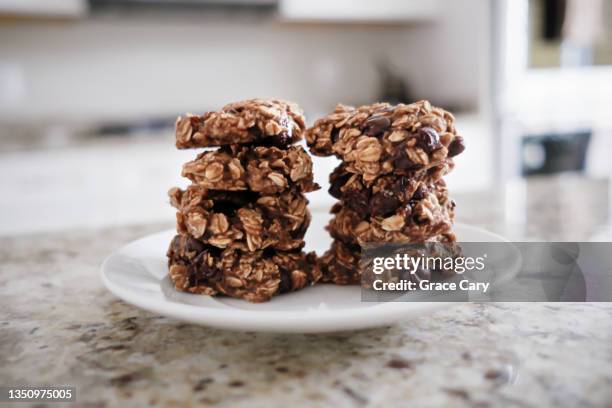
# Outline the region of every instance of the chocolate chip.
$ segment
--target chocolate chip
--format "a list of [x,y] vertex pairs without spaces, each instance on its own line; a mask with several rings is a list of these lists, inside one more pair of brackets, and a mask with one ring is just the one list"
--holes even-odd
[[250,191],[242,191],[238,192],[230,191],[211,191],[209,194],[209,199],[213,201],[212,211],[216,213],[222,213],[227,216],[233,216],[237,210],[243,207],[250,202],[256,202],[261,195],[258,193]]
[[465,144],[462,136],[456,136],[455,138],[450,144],[448,148],[448,157],[453,157],[458,155],[464,151],[465,149]]
[[382,192],[374,195],[371,200],[370,205],[370,216],[385,216],[394,213],[400,205],[399,200],[389,193]]
[[422,185],[420,185],[415,191],[413,194],[412,199],[413,200],[421,200],[426,197],[427,189]]
[[350,172],[345,174],[343,166],[336,168],[330,176],[330,187],[328,191],[334,198],[338,199],[342,199],[342,193],[341,188],[344,186],[351,176]]
[[286,270],[282,270],[280,274],[281,280],[279,286],[279,293],[283,293],[290,292],[291,290],[291,280],[290,275]]
[[256,139],[260,139],[262,135],[262,133],[258,126],[253,126],[249,128],[248,127],[248,132],[252,134],[255,138]]
[[391,126],[391,122],[388,117],[382,116],[371,116],[364,124],[362,130],[366,135],[375,137],[380,135],[386,131]]
[[369,209],[369,203],[370,199],[369,192],[365,189],[358,190],[356,189],[350,189],[343,194],[343,199],[348,206],[354,211],[360,213],[367,213]]
[[403,146],[397,149],[394,155],[393,159],[393,163],[396,168],[406,171],[411,171],[420,169],[422,166],[421,164],[411,161],[406,152]]
[[196,258],[193,263],[193,265],[197,265],[197,269],[193,275],[195,279],[199,280],[203,280],[208,279],[215,277],[218,273],[218,269],[210,265],[202,260],[206,257],[206,252],[202,252]]
[[336,143],[338,141],[339,137],[340,129],[334,127],[331,132],[331,137],[332,143]]
[[440,147],[440,139],[437,131],[430,127],[421,127],[418,132],[419,142],[420,146],[427,152],[429,153],[436,149]]
[[168,252],[171,253],[177,253],[181,250],[182,244],[181,236],[179,235],[175,235],[171,242],[170,247]]
[[262,257],[265,258],[270,258],[274,256],[276,252],[274,248],[270,247],[266,247],[263,252]]
[[331,183],[329,188],[328,191],[331,196],[337,199],[341,199],[342,193],[341,188],[343,185],[342,181],[337,180],[336,181]]
[[309,226],[309,222],[304,222],[295,230],[290,232],[290,236],[295,239],[302,239],[307,230]]
[[261,146],[268,147],[276,147],[280,149],[286,149],[294,142],[291,136],[288,132],[284,131],[279,134],[271,136],[264,136],[260,130],[260,129],[254,126],[249,128],[249,132],[254,135],[255,140],[253,143],[245,144],[242,146],[253,147]]
[[185,253],[196,253],[196,254],[201,252],[204,251],[204,244],[197,240],[189,236],[186,240],[185,245]]
[[266,142],[271,146],[276,147],[283,149],[284,149],[291,145],[292,141],[292,137],[286,132],[285,132],[280,133],[280,134],[272,136],[266,138]]

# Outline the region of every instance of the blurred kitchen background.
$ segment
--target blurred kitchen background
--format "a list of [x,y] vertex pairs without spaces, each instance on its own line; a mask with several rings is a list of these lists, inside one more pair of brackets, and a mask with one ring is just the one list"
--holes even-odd
[[[356,105],[377,101],[408,102],[425,98],[453,112],[468,148],[447,180],[453,193],[501,191],[505,199],[504,217],[525,222],[524,201],[531,196],[525,180],[549,179],[540,212],[561,211],[570,217],[592,217],[596,224],[609,222],[612,142],[612,0],[220,0],[0,0],[0,235],[171,221],[174,216],[165,196],[168,187],[187,184],[180,176],[181,164],[195,156],[194,151],[177,151],[173,145],[173,126],[176,115],[215,109],[230,101],[256,97],[275,97],[297,101],[304,109],[310,123],[340,103]],[[332,201],[326,191],[327,177],[335,165],[335,159],[315,159],[316,180],[325,187],[310,196],[312,208],[328,207]],[[577,208],[551,209],[546,206],[546,194],[584,195],[584,201],[596,201],[597,215]],[[576,178],[597,184],[597,189],[573,188]]]

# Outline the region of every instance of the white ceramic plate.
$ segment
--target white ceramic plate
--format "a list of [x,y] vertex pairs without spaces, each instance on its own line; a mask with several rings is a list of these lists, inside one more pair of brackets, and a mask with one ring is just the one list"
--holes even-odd
[[[294,333],[311,333],[363,329],[392,324],[397,321],[422,316],[440,308],[449,307],[452,303],[394,302],[378,303],[361,301],[361,289],[357,286],[340,286],[325,284],[317,285],[293,293],[280,295],[266,303],[252,304],[242,300],[223,297],[213,297],[184,293],[174,290],[168,277],[165,253],[174,231],[169,230],[144,237],[123,247],[109,256],[102,265],[102,279],[106,287],[119,298],[142,309],[188,322],[225,329],[245,331]],[[307,246],[307,250],[316,250],[320,255],[329,245],[330,239],[323,227],[327,222],[328,215],[315,212],[312,225],[306,238],[307,242],[318,244]],[[456,232],[460,242],[507,242],[504,238],[478,228],[457,224]]]

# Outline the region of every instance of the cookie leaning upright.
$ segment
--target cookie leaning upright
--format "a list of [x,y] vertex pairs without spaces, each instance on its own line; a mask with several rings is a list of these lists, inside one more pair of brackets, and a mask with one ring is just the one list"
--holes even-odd
[[362,244],[392,242],[455,242],[453,230],[455,202],[450,199],[443,177],[454,168],[453,158],[465,149],[463,138],[457,132],[452,114],[425,101],[415,103],[394,105],[380,103],[358,107],[338,105],[334,112],[318,120],[306,132],[306,141],[312,153],[319,156],[337,156],[342,162],[330,176],[330,194],[340,200],[331,210],[334,215],[327,228],[334,239],[331,249],[320,258],[325,280],[340,284],[360,283],[358,264]]
[[252,99],[227,105],[217,112],[179,117],[176,123],[176,147],[181,148],[214,147],[218,149],[205,151],[183,166],[182,175],[192,182],[184,191],[176,187],[169,190],[170,203],[177,209],[177,234],[171,243],[168,252],[170,276],[177,289],[198,294],[215,295],[221,294],[257,302],[267,301],[274,295],[299,289],[317,282],[321,276],[314,253],[303,253],[304,236],[311,219],[304,193],[320,188],[313,180],[311,159],[303,147],[292,144],[302,139],[304,128],[304,118],[299,108],[293,103],[275,100]]

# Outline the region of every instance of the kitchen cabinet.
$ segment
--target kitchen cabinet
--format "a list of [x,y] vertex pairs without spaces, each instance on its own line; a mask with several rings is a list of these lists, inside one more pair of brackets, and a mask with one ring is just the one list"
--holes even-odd
[[85,0],[4,0],[0,2],[0,16],[17,17],[37,17],[35,18],[46,17],[73,18],[84,16],[88,10],[88,2]]
[[422,21],[430,21],[434,19],[437,13],[439,5],[438,1],[396,0],[380,0],[376,1],[364,0],[338,0],[334,1],[320,0],[305,1],[301,0],[280,0],[279,5],[279,13],[282,20],[288,22],[339,23],[362,23],[397,24]]

